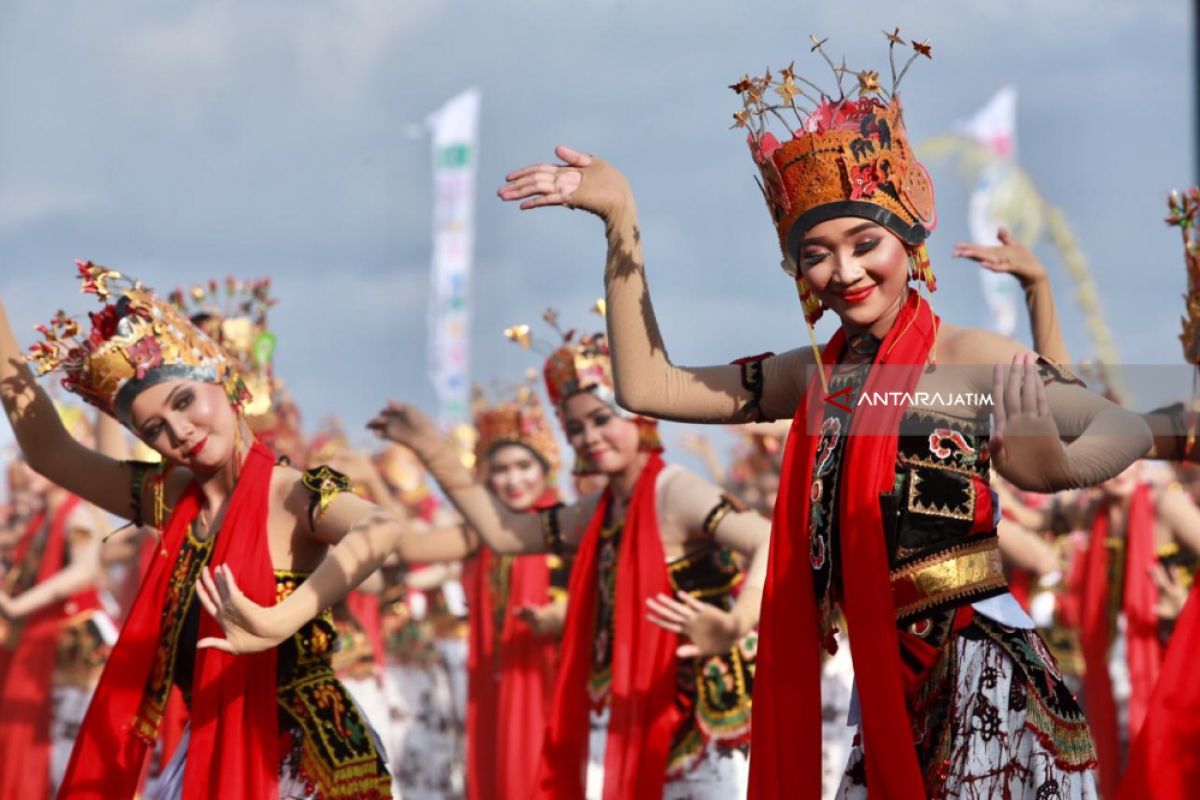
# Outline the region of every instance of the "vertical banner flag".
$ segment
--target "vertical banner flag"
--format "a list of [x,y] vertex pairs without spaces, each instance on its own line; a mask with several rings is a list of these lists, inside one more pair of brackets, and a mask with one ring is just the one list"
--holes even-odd
[[450,100],[427,120],[432,130],[434,197],[434,238],[429,315],[429,359],[430,377],[437,396],[439,421],[445,428],[466,420],[469,407],[469,361],[470,283],[473,247],[473,221],[480,93],[475,89],[469,89]]
[[[959,125],[960,132],[976,140],[994,156],[980,169],[976,183],[968,202],[968,221],[971,237],[976,244],[997,245],[997,230],[1004,222],[999,211],[1004,205],[1004,192],[1015,185],[1013,179],[1016,160],[1016,106],[1017,94],[1015,88],[1008,86],[1003,88],[971,119]],[[991,312],[993,330],[1007,336],[1013,335],[1017,324],[1020,292],[1017,283],[1009,276],[980,270],[984,298]]]

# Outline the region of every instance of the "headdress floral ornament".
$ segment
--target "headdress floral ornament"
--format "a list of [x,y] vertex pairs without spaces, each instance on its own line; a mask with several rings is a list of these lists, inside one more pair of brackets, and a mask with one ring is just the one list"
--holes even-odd
[[1200,393],[1200,348],[1200,187],[1194,187],[1184,192],[1172,191],[1168,198],[1169,215],[1166,219],[1167,224],[1179,227],[1184,247],[1187,276],[1187,290],[1184,295],[1185,305],[1185,314],[1181,319],[1182,330],[1180,337],[1185,359],[1196,367],[1193,377],[1193,387],[1187,437],[1186,452],[1191,453],[1195,447],[1197,397]]
[[[617,415],[638,425],[640,434],[639,449],[645,452],[661,452],[663,448],[655,419],[629,413],[617,405],[609,347],[604,333],[578,335],[576,329],[560,328],[557,310],[547,309],[543,314],[543,320],[559,334],[562,342],[548,354],[543,366],[543,375],[549,399],[563,421],[563,405],[568,398],[582,392],[591,392]],[[528,325],[516,325],[505,330],[506,337],[528,350],[535,343]],[[597,470],[591,465],[578,460],[573,471],[577,474],[590,474]],[[603,300],[598,300],[590,310],[602,316],[605,311]]]
[[[522,385],[514,391],[495,393],[507,399],[491,403],[482,387],[477,387],[473,400],[475,425],[478,435],[474,450],[476,464],[482,467],[490,453],[503,444],[517,444],[526,447],[542,461],[551,480],[557,475],[560,461],[559,448],[534,385]],[[537,372],[531,370],[530,383],[537,381]]]
[[277,340],[268,327],[268,310],[278,302],[270,296],[271,279],[243,280],[227,277],[222,283],[211,279],[206,285],[196,284],[188,290],[177,289],[168,295],[169,301],[236,360],[238,371],[253,398],[242,410],[253,428],[256,419],[269,414],[273,409],[276,390],[273,368],[273,357]]
[[80,323],[60,310],[47,325],[37,326],[44,338],[32,346],[27,357],[42,376],[51,372],[63,372],[62,387],[128,425],[131,402],[142,391],[164,381],[189,380],[223,385],[232,403],[239,406],[251,399],[232,358],[212,339],[194,325],[172,304],[164,301],[140,283],[116,271],[85,260],[76,262],[84,293],[96,295],[104,304],[100,311],[89,313],[90,331],[83,338]]
[[[888,34],[891,89],[885,89],[876,70],[853,71],[843,63],[837,66],[824,50],[825,40],[812,37],[813,50],[823,57],[835,76],[837,92],[829,92],[794,72],[794,62],[775,76],[769,69],[760,77],[745,76],[729,87],[741,96],[743,108],[734,114],[734,128],[748,129],[747,141],[761,176],[759,184],[777,230],[785,271],[797,280],[806,316],[811,325],[821,314],[820,302],[798,272],[799,250],[806,230],[833,217],[854,216],[872,220],[894,232],[909,246],[913,277],[925,282],[932,292],[937,287],[923,245],[928,234],[937,226],[932,182],[925,168],[917,161],[907,140],[898,88],[916,58],[932,58],[929,42],[911,42],[912,54],[897,73],[894,50],[906,44],[897,30]],[[783,142],[768,127],[775,126],[784,134]],[[855,78],[851,86],[846,86],[847,76]]]

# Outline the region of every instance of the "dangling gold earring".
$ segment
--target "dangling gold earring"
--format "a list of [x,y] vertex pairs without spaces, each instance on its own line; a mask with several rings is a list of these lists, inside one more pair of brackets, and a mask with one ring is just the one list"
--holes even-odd
[[235,415],[235,441],[234,464],[234,480],[237,481],[240,476],[241,465],[243,460],[243,431],[244,421],[242,408],[240,404],[234,404],[233,408]]
[[936,291],[936,278],[933,272],[926,245],[922,244],[910,248],[908,252],[909,260],[909,280],[916,280],[925,284],[931,293]]
[[797,288],[802,305],[806,325],[814,355],[817,368],[824,392],[828,395],[828,385],[822,360],[820,348],[817,342],[814,326],[824,310],[819,298],[809,285],[803,276],[796,276],[796,282]]

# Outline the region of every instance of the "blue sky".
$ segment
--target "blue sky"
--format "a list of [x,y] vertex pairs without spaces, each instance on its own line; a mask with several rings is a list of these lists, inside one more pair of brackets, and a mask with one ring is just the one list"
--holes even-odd
[[[1020,158],[1050,199],[1063,208],[1088,255],[1122,359],[1132,363],[1175,363],[1183,270],[1177,236],[1162,224],[1165,191],[1193,180],[1190,13],[1184,0],[1017,0],[1001,3],[935,1],[827,3],[403,0],[261,0],[255,3],[128,0],[109,2],[9,0],[0,7],[0,292],[22,337],[59,307],[83,312],[71,262],[82,257],[122,269],[163,290],[215,276],[274,277],[278,366],[311,423],[334,411],[355,429],[388,397],[430,405],[433,396],[425,372],[425,307],[431,238],[429,142],[411,135],[424,116],[462,88],[478,86],[483,96],[472,352],[478,380],[511,379],[538,362],[500,336],[505,325],[537,319],[547,305],[583,327],[600,322],[584,312],[601,292],[604,249],[600,223],[584,214],[553,210],[523,214],[493,198],[505,170],[548,156],[559,141],[600,154],[624,169],[637,193],[652,289],[671,355],[677,363],[717,362],[806,343],[798,302],[778,266],[778,253],[742,137],[726,129],[737,98],[725,87],[743,73],[796,61],[798,73],[825,78],[825,66],[809,52],[808,33],[831,37],[828,48],[862,69],[886,66],[883,27],[932,41],[934,60],[915,65],[903,87],[909,131],[915,141],[946,131],[1007,83],[1018,88]],[[941,283],[934,307],[953,323],[979,324],[981,304],[975,267],[948,258],[953,242],[965,236],[965,187],[950,165],[932,164],[941,218],[930,249]],[[1060,262],[1045,248],[1073,355],[1088,356],[1090,347]]]

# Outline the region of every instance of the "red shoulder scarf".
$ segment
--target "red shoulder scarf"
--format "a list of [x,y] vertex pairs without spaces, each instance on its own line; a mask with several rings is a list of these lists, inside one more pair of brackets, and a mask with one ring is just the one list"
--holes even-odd
[[[182,599],[173,593],[193,587],[172,587],[169,580],[185,537],[200,508],[199,488],[194,483],[177,503],[163,537],[164,556],[155,559],[141,587],[79,732],[59,797],[126,800],[136,795],[151,742],[136,732],[140,705],[158,648],[164,607]],[[234,656],[210,649],[197,651],[184,794],[186,799],[216,797],[249,800],[276,796],[279,770],[275,649],[252,655]],[[275,581],[266,535],[270,483],[274,458],[257,440],[248,454],[216,539],[210,565],[228,564],[245,594],[261,606],[275,604]],[[224,636],[216,620],[202,612],[198,638]]]
[[[653,454],[638,478],[627,511],[617,565],[609,726],[605,755],[603,800],[662,797],[671,736],[679,721],[674,705],[677,636],[648,621],[645,600],[658,593],[671,593],[658,524],[655,492],[663,462],[659,454]],[[606,488],[580,546],[569,583],[569,603],[559,672],[538,774],[538,785],[534,797],[550,800],[583,800],[590,724],[587,682],[591,669],[597,594],[597,554],[601,530],[612,502],[612,491]]]
[[[50,726],[52,714],[51,695],[55,668],[59,626],[65,615],[68,601],[64,600],[48,605],[24,620],[16,648],[9,655],[0,680],[0,798],[46,797],[50,791]],[[35,585],[45,581],[63,568],[67,551],[66,532],[68,520],[81,502],[78,497],[68,496],[54,513],[38,565]],[[20,564],[26,559],[46,519],[43,512],[33,520],[14,553],[14,563]]]
[[1148,797],[1157,800],[1182,800],[1194,797],[1200,782],[1200,680],[1196,679],[1196,659],[1200,649],[1200,580],[1193,585],[1186,605],[1175,626],[1143,724],[1131,748],[1128,766],[1115,796],[1120,800],[1141,800]]
[[[754,693],[750,797],[762,800],[821,796],[821,713],[818,615],[809,560],[809,494],[824,402],[821,382],[814,376],[797,410],[787,442],[773,526],[769,570],[764,592]],[[906,706],[879,494],[893,490],[899,427],[904,408],[897,404],[860,406],[854,410],[844,452],[838,506],[845,597],[841,601],[853,639],[851,648],[861,705],[865,756],[871,797],[904,800],[926,796]],[[934,341],[938,321],[929,304],[912,292],[879,349],[875,365],[890,365],[890,370],[872,370],[861,392],[910,391],[916,386]],[[845,333],[840,329],[823,351],[823,364],[836,364],[845,347]]]
[[[523,606],[540,606],[549,602],[550,570],[544,554],[514,557],[511,563],[504,621],[497,637],[491,576],[499,557],[484,546],[468,563],[463,584],[468,596],[470,638],[468,662],[469,696],[467,722],[467,787],[470,800],[489,798],[525,800],[533,791],[550,701],[549,692],[553,682],[557,637],[538,637],[512,612]],[[550,488],[530,509],[535,513],[559,503],[558,493]]]
[[[1101,501],[1093,518],[1090,539],[1083,566],[1080,611],[1080,639],[1085,668],[1084,681],[1085,708],[1097,751],[1101,794],[1107,797],[1114,796],[1120,773],[1118,716],[1108,669],[1108,660],[1112,637],[1109,614],[1110,598],[1109,550],[1110,502]],[[1139,483],[1130,499],[1126,521],[1123,610],[1126,620],[1126,648],[1131,684],[1128,721],[1131,741],[1141,727],[1159,671],[1162,656],[1158,639],[1157,590],[1149,574],[1150,565],[1155,561],[1154,508],[1149,485]]]

